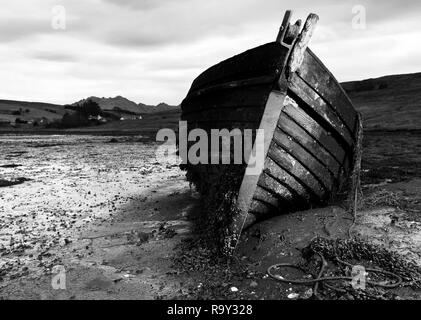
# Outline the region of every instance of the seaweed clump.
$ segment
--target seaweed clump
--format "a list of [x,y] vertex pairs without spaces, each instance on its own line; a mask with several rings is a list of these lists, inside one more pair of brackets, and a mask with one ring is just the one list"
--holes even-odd
[[346,239],[337,239],[333,240],[324,238],[315,238],[305,249],[307,253],[321,253],[326,259],[334,261],[338,259],[345,261],[365,261],[375,265],[384,270],[395,274],[399,276],[403,279],[404,284],[417,289],[421,289],[421,268],[411,261],[406,260],[402,256],[383,247],[363,240],[358,238]]
[[233,251],[234,235],[231,229],[233,218],[238,212],[237,201],[238,193],[245,170],[245,165],[199,165],[197,166],[188,166],[187,174],[187,178],[190,183],[194,185],[201,195],[200,214],[193,218],[194,229],[195,233],[199,234],[204,244],[216,253],[221,253],[228,255]]

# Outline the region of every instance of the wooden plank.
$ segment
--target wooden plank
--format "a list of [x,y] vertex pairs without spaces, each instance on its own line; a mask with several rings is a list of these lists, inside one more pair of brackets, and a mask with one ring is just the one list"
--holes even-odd
[[[336,176],[338,174],[342,160],[338,160],[330,154],[326,148],[321,145],[321,144],[302,128],[284,113],[282,113],[280,119],[278,123],[278,128],[283,131],[293,139],[298,142],[321,163],[326,166],[326,168]],[[345,153],[343,152],[340,156],[344,158]]]
[[218,107],[210,109],[202,110],[198,109],[197,112],[191,112],[183,115],[181,120],[190,121],[199,121],[202,119],[206,119],[206,121],[217,121],[221,120],[234,122],[239,121],[255,122],[259,122],[262,116],[264,111],[264,107],[259,107],[251,106],[243,107],[233,106],[232,108]]
[[305,167],[306,167],[327,192],[332,191],[336,188],[335,183],[335,178],[332,172],[329,171],[324,165],[320,164],[315,157],[308,152],[299,144],[289,137],[284,133],[280,130],[276,130],[274,136],[274,142],[279,145],[285,150],[287,151]]
[[211,121],[204,120],[200,121],[188,121],[188,132],[194,129],[202,129],[208,133],[210,138],[211,129],[216,129],[220,130],[222,129],[226,129],[230,131],[233,129],[239,129],[243,132],[244,129],[249,129],[256,130],[259,125],[259,121],[237,121],[225,120]]
[[[285,95],[281,93],[273,92],[269,96],[259,128],[264,130],[264,136],[263,159],[266,157],[276,126],[284,100]],[[243,179],[240,189],[238,199],[238,205],[241,210],[247,211],[259,178],[260,174],[264,167],[261,167],[258,173],[252,174],[246,174]],[[253,154],[256,154],[257,150],[256,142],[254,143],[253,150]]]
[[347,156],[347,152],[352,150],[348,145],[348,147],[338,143],[338,141],[333,137],[331,133],[327,131],[321,126],[311,117],[292,99],[288,98],[284,107],[283,112],[289,116],[292,119],[300,126],[304,129],[316,140],[322,145],[337,159],[342,163],[344,156]]
[[283,21],[281,25],[277,36],[276,41],[277,42],[282,44],[284,42],[284,38],[290,24],[290,22],[293,12],[292,10],[287,10],[284,16]]
[[254,215],[256,220],[260,220],[264,218],[275,214],[279,211],[277,210],[265,203],[255,199],[253,199],[250,206],[249,215],[251,214]]
[[273,42],[249,50],[226,60],[208,69],[200,75],[193,83],[189,92],[193,92],[214,85],[239,80],[265,76],[273,76],[280,75],[281,67],[286,59],[289,50],[277,42]]
[[[247,217],[254,194],[257,187],[257,183],[262,172],[264,163],[258,165],[253,164],[254,170],[250,171],[251,159],[251,154],[250,156],[247,169],[241,184],[237,201],[237,206],[239,210],[239,214],[233,218],[232,229],[234,237],[237,240],[235,246],[236,246],[247,218]],[[258,128],[263,130],[264,134],[263,159],[265,159],[268,152],[281,110],[284,103],[284,99],[286,94],[286,81],[280,88],[281,92],[273,91],[271,92],[265,107],[265,110]],[[255,154],[260,150],[260,146],[255,142],[253,146],[252,154]]]
[[357,115],[351,101],[343,89],[335,78],[311,50],[308,48],[304,55],[303,62],[296,72],[303,79],[324,99],[333,107],[350,131],[353,132],[353,128]]
[[[301,99],[308,106],[307,110],[309,110],[311,114],[315,113],[329,125],[332,129],[336,131],[341,140],[344,140],[350,147],[354,145],[355,139],[351,132],[338,116],[333,107],[327,104],[325,100],[315,91],[298,76],[295,74],[290,77],[290,85],[289,89]],[[315,117],[312,118],[316,119]]]
[[310,40],[316,27],[319,17],[315,14],[311,13],[308,17],[306,21],[302,31],[298,37],[294,45],[289,59],[287,71],[290,74],[294,73],[301,65],[304,59],[304,54],[308,46]]
[[[266,159],[264,173],[266,174],[259,181],[259,185],[264,185],[261,183],[267,183],[267,175],[274,179],[279,184],[279,188],[286,187],[296,198],[300,198],[304,203],[309,203],[319,197],[310,192],[303,183],[302,183],[294,177],[294,172],[289,172],[283,167],[273,159],[270,153]],[[274,185],[270,187],[276,187]]]
[[[305,189],[301,185],[297,185],[295,190],[293,187],[296,183],[292,177],[286,172],[282,168],[276,167],[274,162],[269,159],[270,163],[267,164],[267,167],[259,178],[258,184],[258,188],[262,188],[269,191],[273,194],[276,194],[278,198],[282,199],[283,207],[290,209],[293,207],[297,207],[295,203],[307,204],[310,199]],[[292,185],[289,184],[285,181],[289,181]]]
[[268,76],[262,76],[254,78],[232,81],[224,83],[220,83],[210,86],[205,87],[205,88],[189,92],[188,97],[191,98],[198,97],[206,95],[218,93],[218,92],[228,90],[235,88],[240,88],[244,89],[248,87],[258,86],[270,84],[274,83],[280,76],[276,73]]
[[211,110],[217,108],[224,109],[222,108],[245,107],[264,107],[272,89],[273,85],[268,85],[256,86],[245,88],[234,88],[218,92],[213,94],[201,96],[189,97],[189,96],[184,99],[181,105],[182,113],[184,115],[191,113],[198,112],[201,110]]
[[[320,199],[324,199],[326,195],[327,191],[312,175],[311,172],[300,163],[286,150],[281,149],[278,145],[273,145],[270,149],[267,157],[274,161],[270,162],[271,166],[264,169],[275,170],[274,164],[283,171],[287,172],[292,179],[288,180],[296,191],[297,185],[301,185],[307,191],[311,198],[311,201],[320,202]],[[277,171],[269,171],[273,174]],[[273,176],[278,177],[278,174]]]
[[269,217],[274,215],[285,214],[297,208],[293,206],[294,200],[287,201],[278,195],[267,189],[259,185],[258,185],[256,189],[255,195],[252,200],[250,207],[249,213],[255,214],[255,220],[261,220]]
[[273,194],[272,194],[261,188],[257,187],[254,194],[253,199],[264,203],[268,206],[273,208],[276,211],[278,211],[280,206],[280,202],[278,198]]

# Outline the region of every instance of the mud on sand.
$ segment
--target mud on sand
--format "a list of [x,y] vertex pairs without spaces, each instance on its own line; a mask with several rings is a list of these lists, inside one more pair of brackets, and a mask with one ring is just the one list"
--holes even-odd
[[[0,296],[5,299],[160,299],[183,298],[284,299],[309,298],[309,287],[297,287],[273,281],[266,276],[266,268],[271,264],[285,261],[294,262],[300,260],[300,250],[317,234],[327,237],[342,237],[350,223],[350,216],[340,205],[282,216],[255,226],[245,233],[240,250],[234,260],[216,259],[199,243],[192,231],[188,217],[198,213],[198,196],[189,186],[182,172],[175,166],[167,166],[156,163],[154,153],[156,145],[132,138],[118,138],[118,143],[108,143],[112,137],[71,136],[20,137],[1,139],[0,165],[6,165],[12,162],[21,166],[1,169],[2,179],[25,177],[33,180],[0,189],[0,243],[1,265]],[[393,134],[384,139],[380,134],[366,135],[363,168],[364,202],[359,209],[355,232],[362,237],[383,245],[420,264],[420,183],[419,160],[421,146],[419,135]],[[66,271],[66,290],[56,290],[51,286],[52,272],[55,265],[63,265]],[[420,293],[409,288],[400,288],[390,293],[388,298],[420,299]],[[345,295],[333,298],[354,299],[354,295]]]

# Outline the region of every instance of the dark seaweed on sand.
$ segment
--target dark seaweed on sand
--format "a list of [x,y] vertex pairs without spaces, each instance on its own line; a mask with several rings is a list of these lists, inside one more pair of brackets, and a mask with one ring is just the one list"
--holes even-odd
[[[213,250],[227,254],[232,250],[232,240],[233,235],[230,228],[233,215],[238,211],[236,203],[239,190],[245,170],[245,165],[202,165],[199,170],[187,170],[187,180],[192,183],[201,194],[201,206],[200,215],[193,219],[194,226],[196,233],[201,235],[202,240]],[[188,164],[181,169],[188,169]]]
[[0,187],[6,187],[21,184],[27,181],[30,181],[30,179],[22,177],[19,177],[19,178],[12,180],[8,180],[0,179]]

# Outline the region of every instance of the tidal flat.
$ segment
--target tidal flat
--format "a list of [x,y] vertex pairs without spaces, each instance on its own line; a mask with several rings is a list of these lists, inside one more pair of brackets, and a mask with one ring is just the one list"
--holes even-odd
[[[200,216],[199,196],[186,180],[185,173],[175,164],[158,163],[155,154],[159,144],[141,136],[44,135],[1,135],[0,140],[0,181],[6,181],[0,188],[0,299],[224,299],[287,299],[291,296],[305,298],[308,294],[308,289],[275,282],[268,278],[265,271],[270,264],[284,261],[299,262],[301,253],[296,249],[316,236],[344,238],[350,223],[350,215],[341,204],[280,216],[256,225],[244,233],[238,253],[241,268],[224,264],[220,265],[190,240],[201,236],[194,234],[191,224],[191,216]],[[382,246],[421,266],[421,212],[420,135],[411,133],[367,133],[364,140],[362,182],[363,197],[358,208],[354,233],[363,239]],[[391,296],[412,299],[421,299],[419,291],[401,288],[392,290]],[[65,288],[53,286],[58,269],[64,271]],[[326,295],[331,298],[353,298],[349,294],[342,297]]]

